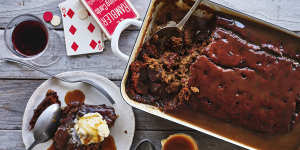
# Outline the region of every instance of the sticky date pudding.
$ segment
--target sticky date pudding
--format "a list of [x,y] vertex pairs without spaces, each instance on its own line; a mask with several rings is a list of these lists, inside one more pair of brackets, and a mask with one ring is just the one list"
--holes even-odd
[[[228,122],[262,133],[276,134],[290,132],[299,119],[300,103],[300,69],[299,65],[300,55],[300,39],[298,38],[241,18],[214,11],[207,7],[200,5],[201,11],[196,11],[186,25],[184,31],[184,37],[172,37],[163,46],[156,43],[159,38],[154,38],[145,42],[138,51],[135,60],[130,64],[128,77],[126,83],[126,91],[130,98],[138,102],[153,105],[165,112],[175,112],[179,110],[186,109],[191,110],[196,113],[203,113]],[[158,28],[172,20],[179,21],[184,15],[186,11],[184,11],[176,5],[164,5],[160,10],[160,14],[154,21]],[[177,49],[176,43],[184,44],[184,49]]]
[[[113,107],[108,106],[104,105],[92,105],[84,104],[85,99],[85,95],[79,90],[75,90],[67,93],[65,97],[65,102],[67,106],[63,108],[61,113],[61,117],[59,121],[60,124],[53,138],[53,145],[48,149],[55,150],[103,150],[101,149],[117,150],[113,140],[112,136],[109,136],[109,129],[113,126],[117,116]],[[35,123],[41,113],[49,106],[54,103],[60,103],[56,94],[53,90],[49,90],[44,100],[40,104],[35,111],[32,119],[30,123],[33,122]]]

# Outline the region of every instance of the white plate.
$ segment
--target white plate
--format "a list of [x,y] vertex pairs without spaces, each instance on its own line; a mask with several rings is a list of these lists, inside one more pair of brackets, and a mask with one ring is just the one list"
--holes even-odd
[[[111,135],[113,136],[118,150],[129,150],[132,143],[135,129],[135,120],[134,115],[132,109],[123,99],[120,93],[120,89],[111,81],[106,78],[99,75],[93,73],[81,72],[66,72],[58,75],[67,79],[87,79],[91,80],[105,88],[115,101],[117,103],[113,105],[115,109],[117,115],[119,116],[114,125],[111,129]],[[29,131],[29,123],[33,115],[33,111],[40,103],[44,98],[48,89],[51,89],[56,91],[62,104],[62,107],[66,106],[64,99],[66,93],[71,90],[79,89],[85,94],[86,98],[85,103],[94,105],[105,104],[111,106],[108,100],[100,93],[93,88],[82,83],[74,84],[65,83],[54,79],[50,79],[45,81],[42,85],[35,90],[28,102],[25,110],[23,118],[22,131],[22,136],[26,149],[32,143],[34,139],[31,131]],[[45,150],[51,145],[53,141],[49,140],[48,142],[37,145],[33,150]],[[127,131],[127,133],[124,132]]]

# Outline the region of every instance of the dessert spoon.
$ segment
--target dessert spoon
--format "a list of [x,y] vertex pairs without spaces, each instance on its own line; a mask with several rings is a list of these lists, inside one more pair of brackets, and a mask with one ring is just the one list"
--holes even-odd
[[0,60],[1,60],[5,61],[19,64],[34,70],[38,71],[51,77],[59,80],[64,82],[71,83],[84,83],[89,85],[95,88],[96,89],[106,97],[111,103],[111,104],[115,104],[115,102],[108,92],[102,87],[94,82],[90,80],[84,80],[86,79],[78,80],[70,80],[60,77],[57,76],[43,70],[35,66],[20,60],[11,58],[0,58]]
[[33,129],[34,142],[31,144],[27,150],[31,150],[37,145],[41,143],[47,142],[49,139],[53,137],[56,130],[58,126],[58,122],[60,117],[61,111],[60,105],[58,104],[52,104],[42,112],[42,113],[38,118],[36,123]]
[[[182,31],[184,26],[189,19],[191,15],[192,15],[199,5],[203,0],[196,0],[195,2],[188,12],[184,17],[178,24],[174,23],[171,23],[163,27],[152,35],[149,40],[151,41],[155,41],[155,44],[160,46],[161,49],[166,49],[163,47],[165,43],[168,43],[168,40],[172,37],[178,37],[183,39],[183,33]],[[181,44],[177,44],[177,49],[182,49],[183,47],[183,42],[182,40]]]

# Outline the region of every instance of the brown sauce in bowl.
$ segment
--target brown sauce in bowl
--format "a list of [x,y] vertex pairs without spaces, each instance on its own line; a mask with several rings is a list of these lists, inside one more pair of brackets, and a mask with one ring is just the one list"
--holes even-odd
[[183,134],[176,134],[172,135],[166,139],[162,141],[163,147],[162,145],[162,150],[198,150],[198,147],[195,141],[190,136]]

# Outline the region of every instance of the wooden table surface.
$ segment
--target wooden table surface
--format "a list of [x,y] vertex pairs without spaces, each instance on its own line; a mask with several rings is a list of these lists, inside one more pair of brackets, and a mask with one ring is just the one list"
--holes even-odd
[[[0,150],[23,150],[24,147],[21,136],[21,130],[22,118],[26,103],[33,92],[47,77],[42,74],[14,64],[0,63]],[[146,138],[150,139],[155,143],[157,148],[160,149],[160,140],[173,133],[187,133],[193,136],[198,142],[200,150],[237,150],[244,149],[234,145],[202,133],[157,117],[152,116],[139,110],[134,109],[136,120],[136,131],[132,148],[140,140]],[[300,0],[213,0],[216,2],[268,21],[296,32],[300,30]],[[104,52],[100,54],[86,55],[71,57],[66,56],[65,48],[65,44],[57,44],[58,56],[63,57],[58,63],[50,67],[44,69],[53,73],[59,73],[67,71],[87,71],[96,73],[104,76],[112,80],[119,86],[126,63],[113,55],[110,46],[110,42],[105,42],[106,48]],[[1,55],[6,54],[6,47],[4,43],[3,36],[5,26],[11,18],[17,15],[25,13],[30,13],[41,17],[44,11],[51,11],[56,14],[60,14],[57,6],[63,0],[0,0],[0,43]],[[129,55],[138,33],[138,29],[131,27],[122,34],[119,46]],[[150,0],[131,0],[134,5],[143,18],[147,10]],[[58,26],[55,31],[62,38],[64,37],[62,26]]]

